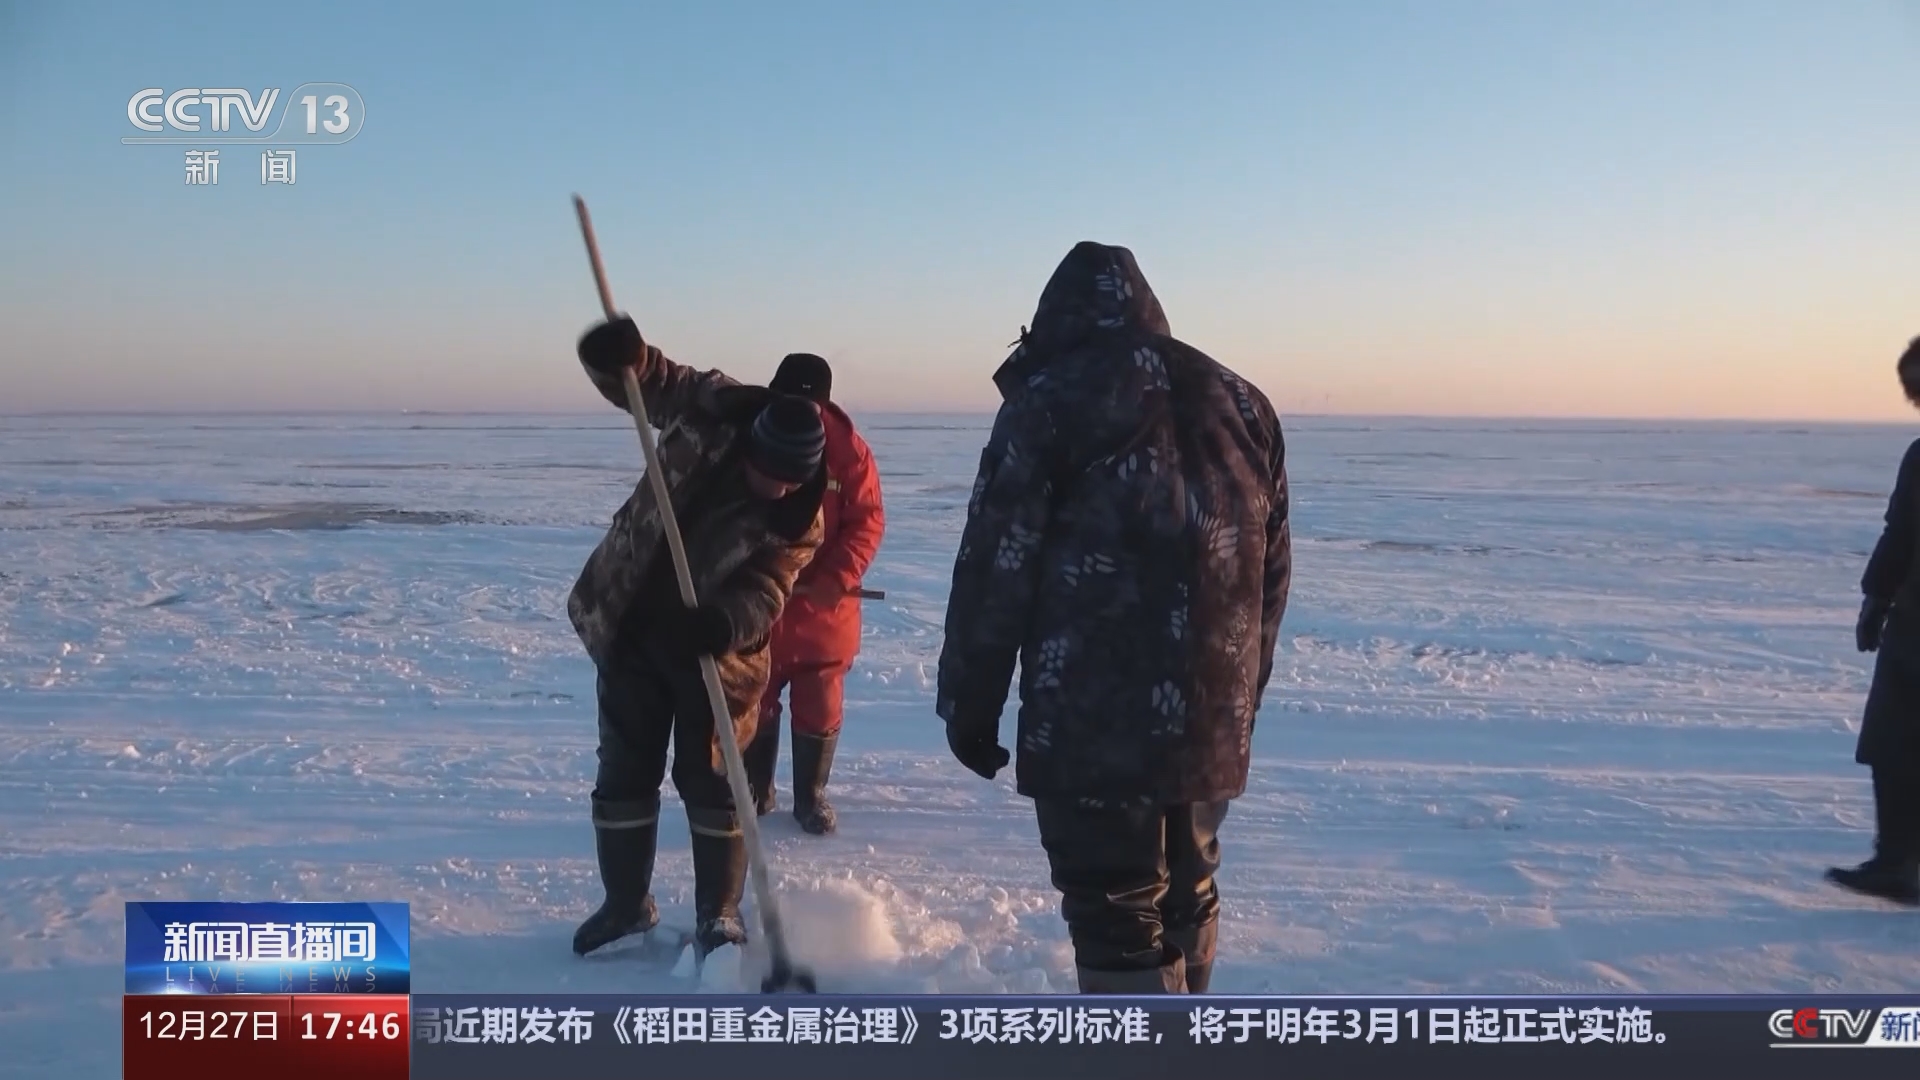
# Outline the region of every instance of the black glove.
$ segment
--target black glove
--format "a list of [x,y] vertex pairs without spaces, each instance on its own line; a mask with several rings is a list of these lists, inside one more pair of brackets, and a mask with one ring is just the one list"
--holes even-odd
[[1862,603],[1856,628],[1856,647],[1861,652],[1875,652],[1879,647],[1884,626],[1891,609],[1890,602],[1868,596]]
[[716,656],[731,651],[734,644],[734,629],[730,616],[722,609],[711,605],[703,604],[694,608],[678,606],[663,625],[665,643],[677,654],[686,658],[696,658],[703,655]]
[[1006,766],[1011,759],[1009,751],[998,744],[998,723],[984,724],[956,720],[946,723],[948,745],[954,757],[970,771],[988,780],[992,780],[1000,769]]
[[577,347],[577,354],[584,365],[597,372],[616,377],[625,369],[642,360],[643,341],[637,326],[629,316],[623,316],[594,325],[580,340]]

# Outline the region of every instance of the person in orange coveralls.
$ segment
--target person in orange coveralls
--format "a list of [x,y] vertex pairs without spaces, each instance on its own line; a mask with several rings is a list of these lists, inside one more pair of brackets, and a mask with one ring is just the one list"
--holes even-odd
[[842,720],[845,677],[859,651],[862,621],[858,591],[885,532],[882,494],[871,451],[843,410],[830,401],[832,373],[826,359],[801,352],[785,357],[768,387],[814,401],[819,407],[826,432],[825,463],[829,482],[823,505],[824,541],[816,556],[797,578],[794,595],[771,632],[771,678],[762,701],[758,733],[743,755],[760,817],[775,809],[774,774],[779,748],[782,690],[788,691],[792,716],[794,814],[804,831],[817,836],[835,832],[838,817],[825,794]]

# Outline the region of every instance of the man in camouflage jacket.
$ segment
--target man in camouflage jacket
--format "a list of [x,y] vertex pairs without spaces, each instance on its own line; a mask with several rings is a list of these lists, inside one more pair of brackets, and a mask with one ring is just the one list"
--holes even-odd
[[1229,801],[1245,791],[1255,713],[1269,680],[1291,573],[1288,498],[1282,435],[1274,410],[1260,391],[1198,350],[1175,339],[1130,251],[1082,242],[1058,266],[1018,347],[994,377],[1004,399],[980,464],[955,567],[938,674],[937,707],[957,759],[989,780],[1010,760],[997,735],[1016,660],[1020,668],[1017,791],[1035,800],[1039,828],[1074,946],[1081,991],[1093,993],[1206,992],[1217,938],[1219,829]]
[[596,326],[581,339],[578,352],[596,388],[614,405],[628,407],[621,371],[634,366],[649,417],[660,430],[659,459],[684,541],[699,607],[683,605],[651,482],[643,477],[583,569],[567,603],[570,620],[597,669],[599,748],[591,811],[606,901],[576,932],[573,949],[581,955],[654,926],[659,918],[651,892],[663,779],[671,746],[673,783],[688,811],[695,879],[695,943],[701,953],[745,939],[739,909],[745,884],[746,854],[699,667],[700,655],[715,656],[738,745],[750,745],[767,679],[769,632],[791,595],[795,579],[821,545],[824,429],[812,402],[674,363],[641,341],[632,321],[624,317]]

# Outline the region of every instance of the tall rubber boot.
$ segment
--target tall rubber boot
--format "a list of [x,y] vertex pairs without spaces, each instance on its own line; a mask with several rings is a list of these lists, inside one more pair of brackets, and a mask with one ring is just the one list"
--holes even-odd
[[1828,881],[1854,892],[1909,907],[1920,907],[1920,861],[1908,859],[1902,862],[1881,861],[1877,858],[1855,868],[1831,868],[1827,872]]
[[837,814],[825,794],[837,746],[837,734],[824,736],[795,734],[793,753],[794,777],[794,815],[805,832],[815,835],[831,834],[837,830]]
[[573,941],[573,951],[581,957],[621,939],[651,930],[659,921],[658,909],[650,890],[657,848],[659,807],[657,800],[647,803],[597,803],[594,808],[596,852],[605,894],[604,903],[577,928]]
[[687,812],[691,831],[691,848],[695,882],[695,949],[701,959],[726,944],[742,945],[746,940],[745,925],[740,912],[748,870],[744,836],[732,811],[689,807]]
[[1168,944],[1180,951],[1185,960],[1185,978],[1186,992],[1190,994],[1204,994],[1208,991],[1217,945],[1218,922],[1211,922],[1198,927],[1182,928],[1166,932]]
[[1164,950],[1162,963],[1158,968],[1126,971],[1099,971],[1080,967],[1076,969],[1079,992],[1083,994],[1136,995],[1185,994],[1188,986],[1184,958],[1176,947],[1169,945]]
[[776,808],[775,774],[780,741],[780,725],[778,717],[769,722],[763,717],[760,729],[742,754],[751,790],[755,797],[757,815],[764,818]]
[[1828,880],[1851,891],[1905,906],[1920,906],[1920,795],[1909,786],[1920,781],[1894,775],[1875,769],[1873,778],[1876,818],[1875,856],[1855,868],[1831,868],[1826,875]]

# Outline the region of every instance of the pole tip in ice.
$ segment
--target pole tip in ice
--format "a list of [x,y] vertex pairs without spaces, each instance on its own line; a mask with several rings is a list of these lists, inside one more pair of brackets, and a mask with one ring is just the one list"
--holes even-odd
[[763,994],[789,993],[818,994],[817,982],[812,973],[795,967],[791,962],[783,959],[775,962],[772,970],[763,981],[761,990]]

